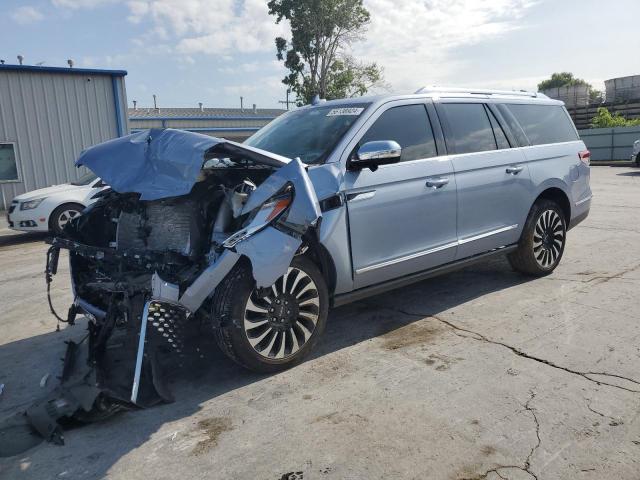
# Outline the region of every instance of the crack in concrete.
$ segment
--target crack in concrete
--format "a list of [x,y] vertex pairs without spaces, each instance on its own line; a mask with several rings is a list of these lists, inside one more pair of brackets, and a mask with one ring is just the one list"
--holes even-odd
[[537,394],[532,390],[529,398],[523,406],[524,410],[530,413],[535,423],[536,443],[531,449],[522,466],[516,465],[500,465],[492,468],[474,477],[468,478],[464,478],[461,480],[486,480],[491,473],[496,474],[501,479],[507,479],[499,473],[502,470],[515,469],[520,470],[526,473],[536,480],[538,480],[538,476],[531,470],[531,459],[535,452],[541,446],[540,428],[540,424],[534,409],[531,405],[531,403]]
[[[527,359],[532,360],[556,369],[582,377],[588,381],[599,385],[603,385],[633,393],[640,393],[640,389],[634,389],[592,378],[589,376],[597,376],[615,378],[627,381],[636,385],[640,388],[640,381],[621,375],[605,372],[599,372],[589,371],[583,372],[559,365],[553,362],[527,353],[518,348],[496,340],[491,339],[482,334],[456,325],[449,321],[435,315],[409,312],[402,309],[383,306],[378,308],[388,309],[404,315],[422,318],[428,317],[436,320],[446,325],[452,329],[455,334],[463,338],[470,338],[474,340],[504,347],[516,355]],[[461,334],[460,332],[466,333],[467,335]]]
[[532,448],[524,463],[524,470],[535,478],[537,479],[537,476],[530,471],[531,463],[531,459],[535,452],[541,445],[540,428],[540,424],[534,409],[531,405],[531,403],[537,394],[532,390],[530,393],[530,397],[527,401],[524,406],[525,410],[530,413],[534,421],[536,429],[535,431],[536,433],[537,443]]
[[596,276],[586,281],[595,285],[599,285],[610,281],[610,280],[622,278],[625,274],[631,273],[640,268],[640,264],[630,267],[612,275],[604,275]]

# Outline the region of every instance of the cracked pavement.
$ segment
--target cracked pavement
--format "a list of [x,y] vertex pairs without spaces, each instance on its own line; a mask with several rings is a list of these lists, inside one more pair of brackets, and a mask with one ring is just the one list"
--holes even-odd
[[[43,444],[16,457],[0,458],[0,478],[24,479],[175,479],[448,479],[638,479],[640,468],[640,169],[593,167],[591,180],[595,196],[590,218],[569,233],[564,259],[554,275],[533,281],[512,272],[501,258],[331,311],[324,339],[313,358],[292,370],[271,377],[246,373],[212,347],[203,349],[203,357],[171,383],[177,402],[148,410],[124,413],[103,423],[68,429],[65,447]],[[83,336],[83,324],[54,333],[55,323],[47,310],[43,272],[45,245],[20,239],[19,243],[0,243],[0,296],[4,310],[0,322],[0,382],[6,385],[0,399],[0,416],[7,415],[43,393],[38,383],[45,373],[56,374],[65,339]],[[53,303],[63,312],[70,295],[65,267],[53,283]]]

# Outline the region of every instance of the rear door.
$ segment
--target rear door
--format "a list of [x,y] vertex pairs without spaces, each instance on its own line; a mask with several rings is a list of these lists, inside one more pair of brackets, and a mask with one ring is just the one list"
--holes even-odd
[[464,258],[502,246],[517,242],[532,201],[533,188],[528,168],[521,149],[511,148],[514,141],[511,135],[506,132],[507,126],[499,123],[499,112],[491,109],[480,100],[465,100],[463,104],[459,99],[443,100],[436,105],[444,130],[448,151],[453,153],[450,157],[454,168],[458,195],[457,214],[458,247],[456,259]]
[[[389,102],[375,112],[348,147],[348,151],[357,150],[358,145],[377,140],[395,140],[402,146],[401,162],[381,166],[375,171],[368,170],[345,171],[344,186],[347,202],[354,280],[354,288],[359,288],[433,267],[454,260],[457,245],[456,230],[456,185],[451,161],[444,156],[442,133],[431,104],[427,105],[423,100]],[[427,114],[427,107],[432,111],[432,117]]]

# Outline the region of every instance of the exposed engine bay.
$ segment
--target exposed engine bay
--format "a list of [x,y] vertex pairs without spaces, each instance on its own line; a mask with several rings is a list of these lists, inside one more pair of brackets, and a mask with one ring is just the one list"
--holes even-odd
[[48,284],[56,273],[60,249],[68,249],[74,299],[65,320],[52,309],[58,320],[73,325],[78,314],[89,318],[87,335],[82,342],[68,344],[60,387],[25,411],[25,420],[47,440],[63,443],[59,419],[72,417],[101,418],[119,410],[173,401],[165,376],[167,366],[189,352],[186,331],[216,325],[217,319],[212,317],[209,301],[217,286],[238,262],[250,262],[257,289],[270,287],[287,269],[295,255],[305,248],[306,240],[317,234],[321,210],[303,164],[231,142],[182,131],[166,129],[141,132],[102,144],[83,152],[77,163],[91,169],[112,188],[101,191],[99,200],[66,226],[63,236],[51,238],[46,271]]

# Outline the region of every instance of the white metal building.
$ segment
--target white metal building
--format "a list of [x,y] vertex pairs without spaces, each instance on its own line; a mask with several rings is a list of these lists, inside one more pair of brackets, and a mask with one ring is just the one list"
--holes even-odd
[[105,70],[17,65],[0,65],[0,210],[6,209],[13,197],[23,192],[71,181],[79,177],[83,172],[74,167],[74,162],[82,150],[90,146],[128,133],[127,103],[124,77],[127,72],[119,70]]

